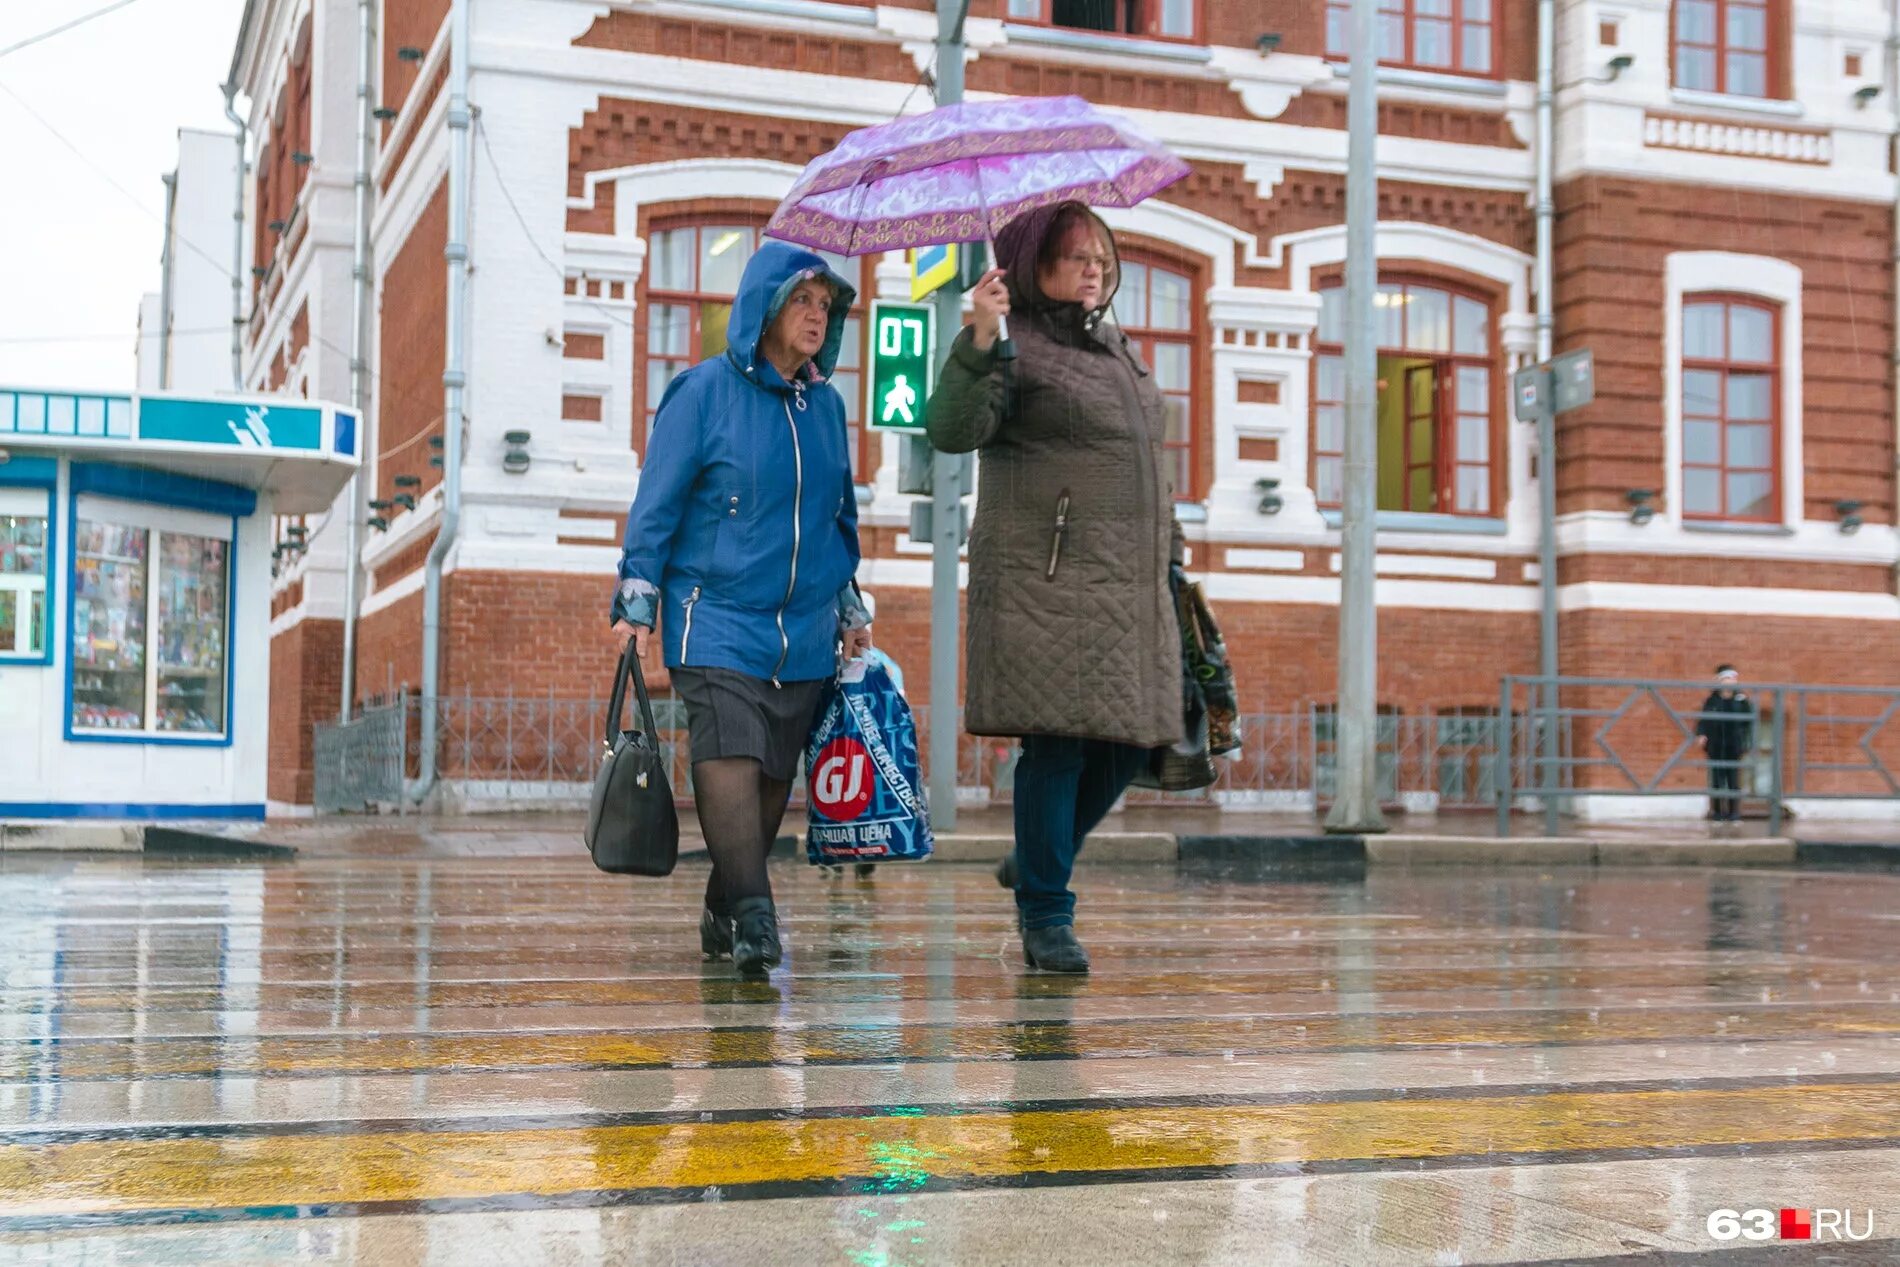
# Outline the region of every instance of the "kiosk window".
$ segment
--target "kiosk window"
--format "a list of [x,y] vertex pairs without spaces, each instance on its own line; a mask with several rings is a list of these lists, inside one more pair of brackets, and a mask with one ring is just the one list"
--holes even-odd
[[[8,504],[9,491],[0,493],[0,661],[11,658],[42,658],[46,650],[47,628],[48,520],[44,513],[17,513],[25,508]],[[41,492],[21,493],[44,508],[47,499]]]
[[122,733],[217,738],[226,732],[230,540],[171,527],[144,526],[89,517],[83,506],[75,527],[75,585],[72,609],[72,730],[76,733]]

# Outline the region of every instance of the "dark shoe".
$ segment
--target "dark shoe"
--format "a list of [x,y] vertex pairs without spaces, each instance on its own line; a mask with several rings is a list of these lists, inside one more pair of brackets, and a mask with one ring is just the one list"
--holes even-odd
[[860,880],[867,880],[874,876],[876,869],[876,863],[860,863],[855,866],[855,877]]
[[1086,952],[1077,939],[1072,926],[1067,924],[1037,929],[1025,929],[1022,934],[1025,964],[1048,972],[1077,974],[1090,972],[1090,962]]
[[710,907],[703,909],[699,929],[703,959],[710,962],[731,957],[733,950],[733,924],[730,917],[714,912]]
[[1017,872],[1015,855],[1012,849],[998,865],[995,870],[996,879],[1000,886],[1008,890],[1014,891],[1017,886]]
[[760,975],[781,963],[782,951],[773,899],[753,897],[739,900],[733,906],[735,930],[732,953],[734,964],[740,974],[745,976]]

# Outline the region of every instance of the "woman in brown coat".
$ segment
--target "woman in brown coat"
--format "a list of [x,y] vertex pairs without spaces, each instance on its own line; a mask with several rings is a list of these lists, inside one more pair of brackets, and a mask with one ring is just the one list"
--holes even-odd
[[[1180,643],[1170,595],[1170,569],[1181,561],[1181,538],[1172,510],[1174,492],[1164,457],[1165,405],[1149,371],[1108,316],[1119,279],[1118,255],[1108,226],[1079,202],[1026,213],[997,235],[997,267],[974,290],[975,321],[958,336],[926,417],[930,437],[939,450],[981,453],[977,508],[970,546],[966,728],[975,735],[1021,737],[1022,755],[1015,774],[1015,887],[1026,962],[1047,971],[1085,972],[1089,961],[1073,930],[1075,898],[1068,885],[1080,845],[1150,760],[1154,749],[1180,741],[1184,727]],[[1012,377],[1002,371],[995,350],[1005,314],[1019,353]]]

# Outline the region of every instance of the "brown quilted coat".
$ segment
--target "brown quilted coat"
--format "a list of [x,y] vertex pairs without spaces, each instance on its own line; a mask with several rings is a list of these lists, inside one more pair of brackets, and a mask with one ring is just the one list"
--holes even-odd
[[1178,742],[1184,729],[1180,643],[1168,585],[1170,563],[1181,557],[1171,481],[1164,458],[1165,403],[1149,372],[1114,324],[1078,306],[1046,301],[1037,289],[1037,254],[1059,207],[1027,214],[1004,229],[995,245],[1011,291],[1010,331],[1018,351],[1015,408],[1005,411],[1003,376],[992,355],[977,352],[967,329],[958,337],[926,416],[934,445],[948,452],[979,451],[978,501],[970,544],[966,730],[985,736],[1053,735],[1108,740],[1152,748]]

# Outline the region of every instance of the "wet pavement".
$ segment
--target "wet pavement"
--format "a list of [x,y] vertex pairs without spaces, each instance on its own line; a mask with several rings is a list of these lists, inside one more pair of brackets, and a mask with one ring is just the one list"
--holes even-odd
[[[667,882],[610,880],[571,857],[337,855],[266,866],[7,858],[0,871],[0,1263],[740,1263],[943,1264],[1657,1262],[1900,1262],[1900,877],[1750,869],[1376,872],[1363,882],[1300,882],[1173,866],[1084,867],[1080,932],[1097,965],[1086,980],[1023,969],[1007,898],[979,866],[882,867],[870,881],[778,868],[788,963],[764,983],[700,962],[694,925],[703,869],[690,860]],[[1864,1243],[1715,1241],[1712,1211],[1844,1209]]]

